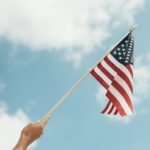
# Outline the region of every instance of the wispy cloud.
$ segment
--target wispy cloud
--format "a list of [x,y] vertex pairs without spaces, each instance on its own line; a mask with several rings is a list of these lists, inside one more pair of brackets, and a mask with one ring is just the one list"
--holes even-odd
[[[22,129],[30,120],[26,114],[20,109],[21,110],[17,110],[15,114],[9,114],[7,111],[7,107],[5,103],[0,102],[0,134],[0,139],[1,143],[0,145],[0,149],[7,150],[9,150],[13,148],[17,142],[18,140]],[[31,148],[33,150],[34,146],[35,148],[35,143]]]
[[[150,92],[150,77],[149,73],[150,67],[150,60],[149,58],[150,54],[148,53],[146,54],[138,57],[135,64],[136,64],[135,69],[135,78],[134,95],[134,102],[136,106],[141,106],[139,105],[147,100],[149,100],[150,95],[149,90]],[[142,110],[144,111],[143,108]]]
[[[107,114],[107,118],[112,122],[117,121],[127,123],[131,120],[136,116],[139,115],[143,115],[148,114],[150,113],[147,107],[149,106],[149,102],[147,101],[150,96],[150,92],[149,94],[150,88],[150,77],[149,73],[150,67],[150,55],[148,52],[148,54],[137,57],[135,64],[136,64],[134,68],[135,68],[134,75],[134,96],[133,100],[134,106],[134,113],[132,117],[131,116],[122,118],[123,117],[109,116]],[[97,101],[100,106],[101,111],[106,105],[107,101],[105,97],[105,91],[102,86],[99,86],[98,91],[96,97]],[[145,102],[147,103],[145,106]]]
[[[0,101],[0,139],[1,143],[0,145],[0,149],[7,150],[9,150],[13,148],[17,142],[20,136],[21,131],[24,126],[28,123],[30,122],[30,121],[29,117],[25,114],[25,112],[20,109],[15,111],[17,112],[13,114],[8,113],[8,108],[5,102],[1,100]],[[0,94],[2,94],[5,90],[6,84],[2,83],[0,83]],[[31,147],[31,150],[33,150],[36,144],[35,142]]]
[[0,93],[1,95],[4,91],[6,87],[6,84],[4,83],[0,83]]
[[70,61],[79,62],[74,65],[78,65],[81,60],[83,56],[91,54],[95,46],[99,45],[111,35],[111,30],[125,24],[128,25],[134,23],[134,18],[138,11],[142,8],[144,4],[144,0],[107,0],[103,1],[97,0],[47,0],[27,0],[23,1],[17,0],[12,1],[8,0],[0,0],[0,36],[5,38],[15,43],[24,45],[29,46],[32,50],[37,51],[45,49],[52,51],[58,51],[62,53],[66,59]]

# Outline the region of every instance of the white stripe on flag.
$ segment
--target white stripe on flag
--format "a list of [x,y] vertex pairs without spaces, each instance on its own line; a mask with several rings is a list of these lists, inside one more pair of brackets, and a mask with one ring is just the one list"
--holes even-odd
[[134,70],[134,69],[132,65],[130,65],[130,66],[132,70],[133,72]]
[[[125,83],[124,79],[117,75],[116,77],[115,75],[115,79],[126,92],[132,101],[132,93],[126,82]],[[103,62],[103,67],[113,76],[116,74],[114,70],[110,67],[103,61],[102,64]]]
[[116,109],[115,105],[111,113],[113,115],[115,113]]
[[126,113],[127,115],[131,115],[132,113],[132,112],[127,103],[126,102],[126,101],[122,95],[119,93],[121,92],[119,92],[112,86],[111,85],[108,89],[111,93],[118,101]]
[[107,55],[110,61],[116,66],[125,74],[126,74],[132,85],[133,87],[133,80],[131,75],[127,68],[116,60],[113,56],[110,55],[112,54],[109,54]]
[[104,59],[101,63],[104,68],[111,74],[113,75],[111,76],[115,76],[116,74],[116,73],[105,61]]
[[111,84],[111,80],[100,70],[97,66],[94,68],[94,71],[106,82],[109,86]]
[[127,84],[120,76],[116,76],[115,79],[115,81],[117,81],[118,85],[119,83],[121,87],[125,90],[128,95],[131,101],[132,99],[132,94],[130,89]]
[[112,101],[109,106],[105,112],[104,114],[108,114],[108,113],[113,105]]

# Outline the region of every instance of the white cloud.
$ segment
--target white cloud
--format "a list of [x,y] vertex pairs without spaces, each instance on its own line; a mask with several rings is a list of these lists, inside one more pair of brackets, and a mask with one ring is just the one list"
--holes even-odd
[[[13,148],[17,142],[18,140],[22,129],[30,120],[26,114],[21,110],[17,110],[15,114],[10,114],[7,112],[7,108],[6,104],[1,102],[0,105],[0,139],[1,143],[0,145],[0,149],[5,150],[9,150]],[[33,150],[34,146],[35,148],[35,143],[31,148]]]
[[134,23],[134,18],[137,13],[143,6],[145,0],[104,0],[106,1],[98,0],[12,0],[0,0],[0,36],[10,40],[15,43],[24,44],[30,47],[34,51],[46,49],[60,52],[64,55],[67,60],[75,62],[80,62],[83,56],[91,54],[91,53],[96,45],[99,45],[110,36],[111,30],[119,26],[124,24],[128,25]]
[[[23,127],[29,123],[30,121],[29,117],[20,109],[17,110],[16,113],[12,114],[8,113],[8,108],[5,102],[4,102],[0,100],[0,139],[1,143],[0,145],[0,149],[5,150],[9,150],[13,148],[17,142],[20,136],[21,131]],[[0,94],[2,94],[4,93],[7,86],[5,83],[0,83]],[[33,143],[29,148],[31,150],[33,150],[36,144],[37,143]]]
[[134,89],[135,101],[134,101],[137,105],[141,103],[142,101],[147,100],[150,96],[150,92],[149,94],[150,88],[150,77],[149,73],[150,67],[150,60],[149,58],[150,54],[146,54],[148,55],[144,55],[139,57],[138,58],[135,64],[136,64],[135,69],[135,84]]
[[[150,67],[150,59],[149,59],[150,54],[149,53],[136,58],[135,64],[136,64],[134,68],[134,96],[133,100],[134,106],[134,113],[132,117],[131,116],[127,117],[123,117],[123,118],[118,116],[106,115],[109,120],[110,121],[112,122],[117,121],[127,123],[137,115],[137,114],[146,115],[150,113],[147,107],[149,104],[147,101],[147,105],[143,106],[144,105],[139,105],[141,104],[150,98],[150,92],[149,94],[150,88],[150,77],[149,73]],[[106,92],[100,84],[98,91],[96,95],[96,98],[101,110],[105,107],[108,101],[106,100],[105,93]],[[143,61],[144,59],[144,63]]]
[[105,96],[106,90],[100,85],[99,84],[98,90],[96,94],[96,99],[99,105],[100,105],[100,109],[103,110],[106,105],[108,101],[107,101]]

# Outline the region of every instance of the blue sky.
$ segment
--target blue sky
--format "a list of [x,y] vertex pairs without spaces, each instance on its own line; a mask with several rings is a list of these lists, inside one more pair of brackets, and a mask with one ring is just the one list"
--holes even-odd
[[[150,78],[149,71],[150,67],[149,36],[149,28],[150,24],[149,20],[150,2],[145,0],[116,0],[112,1],[106,0],[106,2],[94,0],[69,1],[65,0],[63,3],[58,0],[54,1],[50,0],[38,1],[33,0],[21,2],[17,0],[13,3],[6,1],[0,0],[0,17],[0,113],[0,149],[7,150],[11,149],[15,144],[22,128],[29,122],[41,119],[46,112],[51,108],[98,59],[102,57],[111,46],[124,35],[133,24],[137,22],[138,26],[134,34],[135,38],[135,69],[134,116],[127,118],[122,118],[108,117],[100,114],[105,99],[102,88],[93,77],[89,75],[79,86],[53,114],[49,122],[46,127],[44,134],[38,142],[32,146],[31,150],[52,149],[56,150],[61,149],[65,150],[69,149],[74,150],[78,149],[95,150],[103,149],[108,150],[113,149],[120,150],[150,150],[150,145],[149,140],[150,108],[149,94],[150,86],[149,87]],[[7,134],[11,131],[11,135]]]

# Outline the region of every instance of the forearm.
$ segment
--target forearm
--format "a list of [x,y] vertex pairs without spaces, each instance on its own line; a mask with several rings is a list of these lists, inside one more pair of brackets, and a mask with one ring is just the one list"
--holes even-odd
[[28,145],[26,141],[27,141],[27,139],[21,138],[13,149],[14,150],[26,150]]
[[25,147],[21,145],[17,145],[12,149],[15,150],[26,150],[27,147]]
[[29,124],[22,130],[20,138],[18,142],[14,148],[12,149],[15,150],[26,150],[29,145],[31,144],[41,136],[43,131],[44,127],[48,121],[49,118],[46,118],[46,119],[40,122],[31,123]]
[[26,150],[26,148],[21,146],[22,145],[19,145],[15,146],[16,147],[12,150]]

